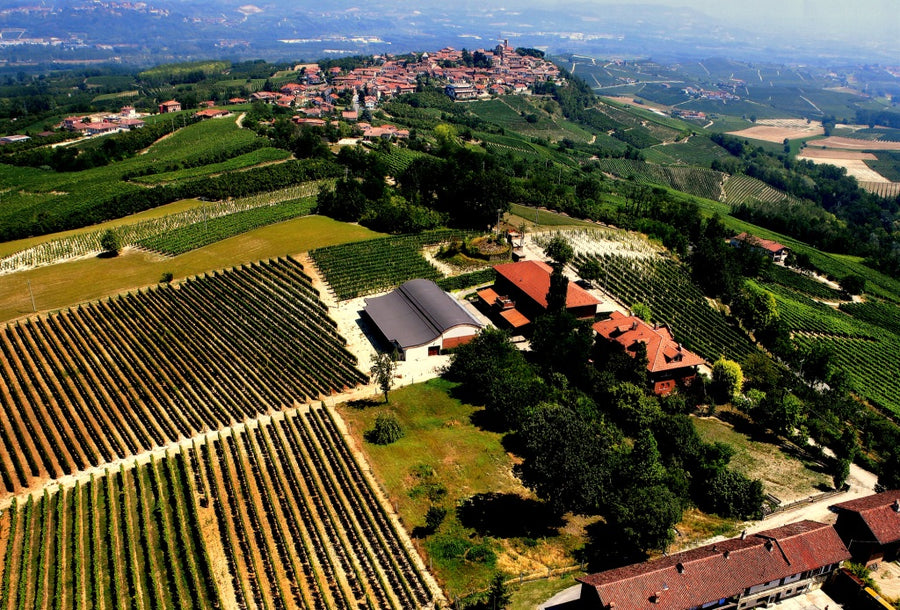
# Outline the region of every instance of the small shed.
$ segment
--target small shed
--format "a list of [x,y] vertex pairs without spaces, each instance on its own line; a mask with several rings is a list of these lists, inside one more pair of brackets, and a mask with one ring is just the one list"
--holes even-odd
[[403,360],[417,360],[428,356],[439,355],[441,351],[461,345],[471,340],[483,326],[460,303],[430,280],[416,279],[405,283],[393,291],[383,296],[365,299],[364,318],[371,323],[384,343],[396,349]]

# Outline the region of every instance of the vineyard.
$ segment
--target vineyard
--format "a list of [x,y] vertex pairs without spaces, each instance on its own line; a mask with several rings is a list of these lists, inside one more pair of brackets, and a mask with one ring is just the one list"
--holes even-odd
[[138,241],[135,245],[170,256],[175,256],[194,249],[199,248],[254,229],[309,214],[316,208],[316,197],[307,197],[277,204],[249,209],[218,217],[208,221],[198,222]]
[[403,173],[414,160],[428,156],[427,154],[405,148],[401,148],[397,146],[391,146],[388,153],[378,153],[380,158],[383,159],[389,170],[389,175],[396,177]]
[[[266,193],[227,201],[208,203],[186,211],[136,223],[117,227],[115,231],[121,246],[127,246],[148,240],[144,247],[168,251],[151,245],[157,243],[151,238],[157,238],[163,245],[173,243],[166,237],[174,232],[180,235],[194,235],[198,240],[198,244],[180,251],[182,252],[205,245],[203,236],[207,231],[210,220],[231,215],[238,215],[236,219],[222,221],[221,227],[233,227],[227,236],[248,231],[269,222],[252,226],[268,216],[277,217],[279,213],[284,213],[285,209],[266,211],[240,216],[240,212],[294,202],[294,210],[299,211],[309,206],[296,200],[313,197],[321,186],[329,181],[313,181],[296,186]],[[101,252],[100,240],[105,230],[97,230],[48,241],[0,259],[0,274],[15,272],[89,255],[94,255]]]
[[424,246],[438,244],[456,239],[461,240],[468,236],[466,232],[450,230],[439,230],[417,234],[396,236],[339,245],[312,250],[309,254],[340,301],[388,290],[410,279],[422,278],[436,280],[442,277],[441,273],[422,256],[421,251]]
[[727,178],[724,185],[724,199],[720,199],[729,204],[735,206],[753,201],[772,203],[790,199],[789,195],[768,185],[760,180],[741,174],[736,174]]
[[874,194],[880,197],[889,198],[900,196],[900,182],[882,182],[860,181],[859,186],[866,191]]
[[842,369],[857,394],[895,413],[900,413],[900,386],[895,382],[900,372],[900,363],[896,356],[900,347],[900,337],[897,333],[900,317],[897,306],[878,302],[856,303],[841,303],[839,310],[819,302],[781,285],[762,283],[762,287],[774,294],[780,319],[787,325],[795,342],[804,350],[816,345],[825,346],[833,353],[837,366]]
[[654,320],[668,325],[676,338],[688,348],[710,362],[722,356],[741,361],[756,349],[748,337],[728,323],[723,314],[710,306],[705,297],[692,282],[685,269],[674,261],[660,257],[638,258],[610,254],[587,256],[579,251],[577,264],[587,258],[594,258],[599,262],[602,270],[600,284],[605,291],[615,296],[620,302],[629,305],[640,302],[649,306]]
[[12,323],[0,332],[0,393],[3,409],[0,413],[0,479],[7,494],[23,491],[48,477],[52,479],[125,457],[300,402],[306,402],[364,382],[368,379],[355,368],[356,359],[348,350],[301,266],[290,258],[215,273],[73,308],[46,316]]
[[718,201],[722,199],[722,184],[726,174],[712,170],[701,168],[665,166],[625,159],[604,159],[599,161],[599,166],[602,171],[610,173],[618,177],[630,179],[642,184],[657,184],[662,185],[697,196]]
[[863,303],[841,303],[840,309],[858,319],[888,330],[896,334],[900,335],[900,309],[897,305],[878,301],[869,300]]
[[402,532],[385,511],[373,487],[353,457],[330,413],[321,408],[281,415],[204,436],[142,463],[123,465],[67,486],[45,491],[43,497],[19,496],[3,515],[9,534],[1,541],[4,549],[0,607],[6,610],[33,608],[85,608],[106,610],[233,607],[253,609],[334,608],[403,609],[428,606],[439,595]]
[[773,283],[814,298],[831,301],[839,301],[845,298],[841,292],[824,283],[780,265],[769,265],[762,271],[762,279],[767,282]]
[[264,147],[228,159],[224,161],[199,166],[152,174],[135,178],[135,181],[151,185],[204,176],[243,169],[264,163],[283,161],[291,157],[291,153],[281,149]]

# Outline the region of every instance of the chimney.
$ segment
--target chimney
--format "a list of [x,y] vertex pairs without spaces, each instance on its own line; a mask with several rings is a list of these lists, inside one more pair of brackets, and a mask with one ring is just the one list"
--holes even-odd
[[718,551],[717,543],[712,546],[712,551],[715,553],[719,552]]
[[774,549],[774,545],[771,539],[770,539],[766,541],[765,546],[766,550],[770,552]]
[[676,564],[676,568],[679,574],[683,574],[685,571],[685,567],[683,563],[680,562]]
[[730,553],[730,551],[726,549],[723,554],[723,555],[726,560],[729,559]]
[[661,603],[661,593],[660,591],[656,591],[653,596],[651,596],[650,600],[653,604],[657,604]]
[[740,537],[741,541],[745,539],[747,534],[747,530],[745,529],[743,530],[742,531]]
[[895,499],[894,503],[892,505],[892,509],[896,512],[900,513],[900,499]]

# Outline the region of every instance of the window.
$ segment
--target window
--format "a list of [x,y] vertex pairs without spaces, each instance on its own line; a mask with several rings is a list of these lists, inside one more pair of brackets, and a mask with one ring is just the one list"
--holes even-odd
[[429,346],[428,351],[428,356],[435,356],[439,355],[440,351],[440,347],[438,346]]

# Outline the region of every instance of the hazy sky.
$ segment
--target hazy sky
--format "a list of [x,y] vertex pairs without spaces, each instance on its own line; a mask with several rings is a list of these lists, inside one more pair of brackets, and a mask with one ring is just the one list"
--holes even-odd
[[[801,35],[824,35],[844,38],[869,36],[887,41],[900,41],[900,7],[900,0],[641,0],[633,2],[626,0],[586,0],[583,5],[596,4],[599,8],[604,4],[662,5],[674,7],[689,7],[733,25],[737,25],[751,31],[795,33]],[[900,42],[897,46],[898,63],[900,63]],[[550,0],[553,4],[563,5],[562,1]]]

